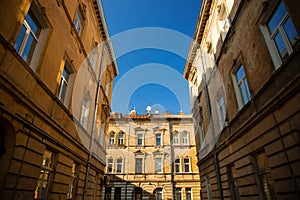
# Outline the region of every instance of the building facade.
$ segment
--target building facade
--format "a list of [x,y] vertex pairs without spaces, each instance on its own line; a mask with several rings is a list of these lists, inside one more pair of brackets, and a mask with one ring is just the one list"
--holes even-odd
[[194,42],[191,44],[184,72],[184,76],[189,82],[191,94],[192,111],[195,122],[195,132],[198,160],[197,164],[200,170],[201,190],[201,199],[300,199],[300,140],[299,136],[300,124],[300,96],[299,92],[300,80],[300,50],[300,36],[300,15],[296,8],[299,7],[299,1],[293,0],[260,0],[256,1],[232,0],[203,0],[194,36]]
[[153,114],[137,115],[134,110],[128,115],[124,116],[120,113],[115,113],[111,116],[106,139],[107,147],[107,160],[106,175],[109,181],[103,193],[106,200],[115,199],[134,199],[138,200],[145,199],[191,199],[195,200],[200,199],[200,185],[198,168],[197,167],[196,150],[192,116],[183,113],[175,114],[163,113],[165,114]]
[[0,199],[101,199],[104,180],[104,174],[106,154],[104,140],[110,108],[113,79],[118,72],[113,49],[110,41],[100,0],[12,0],[5,0],[1,2],[0,13],[0,117]]

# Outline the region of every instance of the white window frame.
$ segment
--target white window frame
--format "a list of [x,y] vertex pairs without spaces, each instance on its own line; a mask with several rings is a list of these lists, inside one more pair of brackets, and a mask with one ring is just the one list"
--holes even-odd
[[[109,138],[109,144],[111,145],[115,145],[115,132],[111,132]],[[112,136],[113,134],[113,138]]]
[[[28,12],[23,21],[18,37],[16,38],[16,42],[14,46],[16,50],[23,59],[24,61],[28,63],[33,71],[36,72],[38,63],[45,45],[46,39],[49,34],[49,27],[38,6],[33,2],[32,3]],[[31,54],[30,51],[32,50],[29,50],[28,55],[31,56],[27,59],[24,58],[22,54],[24,53],[25,48],[28,41],[29,35],[32,35],[34,39],[36,42],[34,48],[33,46],[34,44],[31,45],[30,49],[33,48]],[[29,24],[26,20],[27,15],[31,15],[30,16],[35,23],[39,28],[39,34],[37,35],[33,32]],[[23,37],[20,35],[21,33],[22,28],[25,28],[25,32]],[[18,39],[22,40],[17,44],[18,43]],[[18,38],[21,37],[23,38]]]
[[[144,144],[144,134],[142,133],[137,133],[137,146],[143,146]],[[141,141],[141,144],[139,144],[139,141]],[[140,137],[142,138],[139,138]]]
[[[180,144],[179,140],[180,142],[179,137],[180,139],[179,135],[180,136],[178,132],[177,132],[173,134],[173,145],[178,145]],[[175,136],[176,136],[176,137],[175,138]]]
[[[248,83],[244,66],[241,63],[238,68],[232,75],[233,83],[237,100],[239,110],[241,110],[244,106],[245,105],[250,101],[251,101],[251,97],[250,89]],[[246,95],[246,96],[248,100],[246,103],[244,103],[240,88],[239,86],[241,83],[244,88],[244,92],[245,90],[247,94]],[[237,73],[242,67],[244,72],[244,74],[240,81],[239,79],[238,81],[237,77]],[[245,84],[246,82],[248,87],[245,86]],[[249,94],[250,96],[248,96],[248,92],[247,91],[249,91]]]
[[[183,160],[184,164],[184,172],[186,173],[190,173],[191,171],[191,162],[189,157],[185,157]],[[186,166],[188,166],[188,171],[186,171]],[[188,163],[184,161],[188,160]]]
[[[138,174],[142,174],[143,173],[143,169],[144,159],[139,157],[136,157],[135,160],[135,173]],[[137,159],[139,159],[141,161],[140,166],[141,170],[140,168],[141,171],[140,172],[136,172],[138,171],[137,168],[138,170],[137,165]]]
[[[162,200],[163,198],[163,189],[161,188],[156,188],[155,191],[155,200]],[[157,196],[158,193],[161,194],[161,198],[159,198],[158,194]]]
[[[175,173],[181,173],[181,159],[180,158],[176,158],[174,162],[174,165]],[[179,163],[175,161],[177,161],[178,159]],[[177,169],[178,166],[178,171]]]
[[87,130],[88,126],[90,109],[91,102],[91,98],[89,92],[85,92],[84,97],[83,95],[82,105],[80,121],[81,124],[84,129]]
[[[287,56],[291,55],[292,54],[294,50],[287,36],[283,27],[284,21],[285,23],[289,17],[290,19],[290,17],[287,11],[283,2],[281,1],[277,1],[276,4],[272,4],[274,5],[269,7],[272,7],[267,15],[266,19],[264,19],[264,23],[260,25],[260,28],[264,37],[266,44],[275,67],[275,70],[279,68],[283,62],[283,61],[275,43],[273,39],[272,38],[279,32],[282,38],[288,54]],[[279,7],[280,3],[282,3],[286,11],[285,15],[276,28],[273,33],[270,33],[267,23],[272,18],[275,11]],[[295,24],[292,21],[293,25]],[[298,32],[298,36],[299,38],[299,34]]]
[[175,200],[182,200],[182,188],[175,188]]
[[[156,133],[155,136],[155,145],[158,146],[162,146],[163,145],[162,140],[162,134],[160,133]],[[159,145],[158,143],[158,138],[160,143]],[[160,137],[157,136],[161,135],[160,136]]]
[[163,158],[159,157],[155,158],[155,173],[163,173]]
[[[70,59],[65,58],[63,64],[63,70],[60,77],[60,81],[58,93],[58,97],[61,102],[67,107],[69,106],[70,98],[73,85],[74,71],[72,68],[71,63],[69,60]],[[68,74],[68,78],[67,75],[65,78],[64,74],[64,70]],[[64,85],[66,88],[65,92],[64,90]]]
[[[124,139],[125,135],[123,132],[121,133],[119,133],[118,136],[118,145],[124,145],[125,141]],[[122,137],[121,138],[121,136],[122,136]]]
[[182,146],[183,145],[189,145],[189,137],[188,132],[184,131],[181,133]]
[[[109,159],[108,157],[107,164],[107,171],[106,169],[107,173],[113,173],[114,169],[113,171],[114,163],[114,159],[110,157]],[[109,169],[111,169],[111,170],[110,172]],[[110,162],[111,161],[113,162]],[[111,165],[111,168],[110,167]]]
[[[123,173],[123,158],[117,158],[116,163],[117,161],[116,166],[117,164],[116,169],[116,173]],[[120,167],[120,171],[119,169]]]
[[[40,172],[40,175],[37,182],[34,197],[34,199],[47,199],[48,194],[49,192],[49,188],[52,183],[52,177],[54,169],[54,160],[55,154],[47,149],[46,149],[43,156],[43,161]],[[50,157],[48,156],[46,155],[50,155]]]
[[73,162],[72,166],[71,175],[71,181],[69,185],[69,190],[67,194],[67,199],[75,199],[76,197],[77,190],[78,178],[78,169],[79,165],[77,163]]
[[80,36],[82,35],[84,23],[84,18],[85,20],[83,13],[81,9],[81,5],[79,5],[76,11],[73,23],[75,30],[78,34]]
[[224,128],[225,124],[226,112],[225,100],[224,100],[223,96],[221,97],[216,101],[216,105],[217,109],[216,108],[218,119],[218,123],[220,131]]
[[[194,199],[193,198],[192,188],[185,188],[186,198],[186,200],[190,200]],[[187,197],[189,193],[191,198],[189,199]]]

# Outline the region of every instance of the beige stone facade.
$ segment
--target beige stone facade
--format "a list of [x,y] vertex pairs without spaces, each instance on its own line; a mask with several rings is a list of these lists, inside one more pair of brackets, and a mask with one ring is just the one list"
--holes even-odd
[[199,172],[196,164],[197,162],[193,122],[192,116],[187,114],[154,114],[138,115],[133,111],[130,116],[124,116],[119,113],[114,113],[110,119],[106,140],[107,147],[107,161],[106,174],[109,181],[104,191],[105,199],[191,199],[195,200],[200,199],[200,189]]
[[300,96],[299,92],[300,84],[300,70],[299,66],[300,60],[300,15],[296,8],[299,7],[299,1],[294,0],[288,1],[283,0],[265,1],[203,0],[194,37],[195,43],[191,44],[184,72],[184,76],[190,83],[193,116],[195,120],[195,131],[198,160],[197,164],[200,170],[201,190],[201,199],[300,199],[300,140],[299,136],[300,124]]
[[[101,199],[104,180],[105,158],[104,135],[106,127],[106,120],[110,112],[110,107],[113,79],[117,74],[118,70],[111,44],[105,41],[109,40],[101,3],[99,0],[3,0],[0,7],[0,134],[1,138],[0,173],[0,199]],[[92,137],[92,147],[89,145]]]

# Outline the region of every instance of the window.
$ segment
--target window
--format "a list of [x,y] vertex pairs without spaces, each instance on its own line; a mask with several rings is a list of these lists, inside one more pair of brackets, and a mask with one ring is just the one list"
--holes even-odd
[[156,188],[155,191],[155,200],[162,200],[163,198],[162,188]]
[[137,144],[138,146],[142,146],[143,144],[143,134],[137,134]]
[[188,145],[188,133],[184,131],[181,136],[182,136],[182,145]]
[[117,161],[117,173],[122,173],[123,163],[123,159],[122,158],[118,158]]
[[84,18],[85,20],[83,13],[83,8],[84,10],[83,6],[84,8],[83,4],[79,4],[79,6],[76,12],[76,14],[74,20],[74,25],[75,29],[79,36],[82,34],[82,30],[84,23]]
[[15,44],[14,47],[19,54],[23,59],[26,62],[31,65],[31,67],[35,70],[36,66],[38,62],[38,59],[41,54],[44,42],[46,38],[48,30],[47,24],[39,10],[38,6],[33,2],[24,20]]
[[265,25],[261,26],[262,31],[264,35],[267,45],[276,68],[280,66],[283,60],[287,58],[293,51],[296,44],[299,40],[299,35],[296,30],[293,23],[290,18],[283,3],[281,1],[273,13],[271,17],[267,20]]
[[192,192],[191,188],[187,188],[185,189],[186,191],[186,200],[192,200]]
[[81,113],[80,122],[83,128],[87,130],[89,119],[89,115],[91,99],[89,93],[87,93],[89,92],[85,93],[82,103],[82,108]]
[[173,144],[175,145],[179,145],[179,134],[177,133],[176,132],[173,136]]
[[235,79],[237,88],[236,89],[236,93],[238,101],[239,107],[241,108],[251,99],[250,97],[250,93],[247,81],[245,74],[244,67],[241,65],[235,74]]
[[155,161],[155,172],[158,173],[162,173],[163,172],[162,169],[162,158],[156,158]]
[[202,125],[200,124],[199,123],[199,127],[200,141],[200,146],[201,148],[200,149],[204,148],[206,144],[205,143],[205,137]]
[[119,187],[115,187],[115,196],[114,200],[121,200],[121,189],[123,188]]
[[179,158],[175,159],[175,163],[174,161],[175,167],[175,171],[176,173],[180,173],[180,159]]
[[109,139],[109,143],[110,145],[114,145],[115,143],[115,133],[111,133]]
[[188,158],[184,158],[184,172],[190,172],[190,159]]
[[237,183],[236,176],[236,170],[233,164],[227,167],[228,175],[228,179],[230,190],[231,195],[231,199],[236,200],[240,199],[239,198],[239,195]]
[[49,191],[49,187],[51,183],[51,178],[54,168],[53,170],[54,153],[48,150],[47,149],[44,153],[43,158],[43,162],[42,164],[40,174],[37,183],[34,196],[35,199],[46,199]]
[[156,146],[161,146],[162,144],[162,137],[161,139],[162,135],[159,133],[157,134],[156,135]]
[[207,194],[207,198],[208,200],[212,200],[211,189],[210,182],[208,176],[205,175],[205,182]]
[[136,174],[141,173],[142,173],[142,162],[143,162],[142,158],[136,158],[135,161],[135,173],[138,173]]
[[181,200],[182,199],[181,188],[175,188],[175,200]]
[[261,191],[263,198],[263,199],[268,200],[274,199],[273,181],[271,180],[270,175],[270,170],[268,166],[267,165],[267,161],[266,163],[267,158],[264,152],[261,152],[256,155],[255,156],[255,160],[254,165],[255,171],[259,180],[259,187]]
[[39,36],[42,28],[39,24],[32,12],[31,13],[31,9],[26,16],[16,42],[15,47],[15,48],[22,57],[27,63],[30,63],[33,53],[38,42]]
[[59,89],[58,98],[63,102],[65,106],[68,106],[71,89],[71,83],[73,76],[73,71],[70,63],[68,59],[66,59],[64,64],[64,68],[62,73],[61,76],[60,84]]
[[108,158],[107,165],[107,173],[112,173],[113,171],[113,158]]
[[142,200],[142,195],[143,191],[142,188],[138,187],[136,188],[135,188],[134,192],[135,190],[135,200]]
[[124,145],[124,134],[123,133],[119,133],[118,138],[118,144],[120,145]]
[[71,181],[69,185],[69,190],[67,194],[67,199],[76,199],[76,193],[78,178],[78,164],[74,163],[73,163],[71,171]]
[[217,109],[218,123],[220,130],[220,132],[223,128],[225,124],[226,110],[224,99],[222,96],[216,103]]

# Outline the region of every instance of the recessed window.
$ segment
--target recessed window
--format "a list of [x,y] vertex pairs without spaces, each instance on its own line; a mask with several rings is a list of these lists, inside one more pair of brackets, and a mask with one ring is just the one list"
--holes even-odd
[[155,161],[155,172],[158,173],[162,173],[163,169],[162,171],[162,158],[156,158]]
[[122,173],[123,163],[123,159],[122,158],[118,158],[117,161],[117,173]]
[[64,64],[63,73],[62,71],[60,82],[58,97],[64,104],[66,106],[68,106],[69,102],[70,95],[72,87],[73,71],[69,60],[67,59],[65,59]]
[[179,133],[174,133],[173,136],[173,144],[175,145],[179,145]]
[[[233,81],[235,88],[238,105],[239,109],[240,109],[251,100],[250,92],[248,84],[245,73],[244,67],[245,66],[241,65],[240,66],[234,75]],[[225,104],[224,107],[225,109]]]
[[67,199],[76,199],[77,188],[78,178],[78,169],[79,165],[78,164],[73,162],[71,170],[71,180],[69,186],[69,190],[67,194]]
[[222,130],[225,124],[226,111],[225,102],[223,97],[220,97],[216,103],[217,109],[218,123],[220,130]]
[[120,145],[124,145],[124,133],[119,133],[118,136],[118,144]]
[[141,133],[137,134],[137,144],[138,146],[142,146],[143,144],[143,134],[139,134]]
[[113,158],[108,158],[107,165],[107,173],[112,173],[113,171]]
[[181,200],[182,198],[182,189],[180,188],[175,188],[175,200]]
[[231,195],[231,199],[236,200],[240,199],[239,198],[239,194],[236,175],[236,170],[233,164],[232,164],[227,167],[228,175],[228,179],[230,190]]
[[180,160],[178,157],[176,160],[175,158],[174,166],[175,164],[174,168],[175,166],[175,171],[176,173],[180,173],[181,170],[179,169],[181,168],[180,165]]
[[267,20],[266,24],[261,26],[268,48],[270,52],[276,68],[277,68],[281,65],[282,61],[286,59],[290,55],[291,55],[294,50],[295,45],[299,42],[299,34],[296,29],[283,3],[284,2],[280,2],[273,12],[272,16]]
[[84,23],[84,18],[85,20],[81,6],[79,6],[76,12],[76,14],[74,20],[74,25],[75,29],[79,36],[82,34],[82,31]]
[[142,173],[142,165],[143,161],[142,158],[136,158],[135,161],[135,173],[139,174]]
[[43,16],[40,12],[38,6],[33,2],[27,14],[26,15],[21,27],[20,31],[15,44],[14,47],[16,50],[26,63],[30,64],[30,67],[35,70],[45,42],[45,40],[48,34],[48,27],[46,22]]
[[87,130],[89,120],[89,116],[90,108],[91,98],[88,92],[86,92],[83,99],[82,104],[82,108],[81,113],[80,122],[83,128]]
[[51,183],[52,179],[52,174],[54,170],[53,167],[54,157],[54,153],[48,150],[44,151],[43,160],[40,173],[36,187],[34,197],[36,199],[47,199],[47,198],[49,191],[49,187]]
[[192,200],[192,192],[191,188],[185,188],[186,192],[186,200]]
[[182,145],[188,145],[189,144],[188,139],[188,133],[187,132],[183,132],[181,136],[182,136]]
[[190,159],[188,158],[184,158],[184,172],[190,172]]
[[110,133],[109,139],[109,143],[110,145],[114,145],[115,143],[115,133]]
[[155,200],[162,200],[163,199],[163,195],[162,188],[156,188],[154,194],[155,192]]
[[162,144],[162,134],[158,133],[156,135],[156,146],[161,146]]

